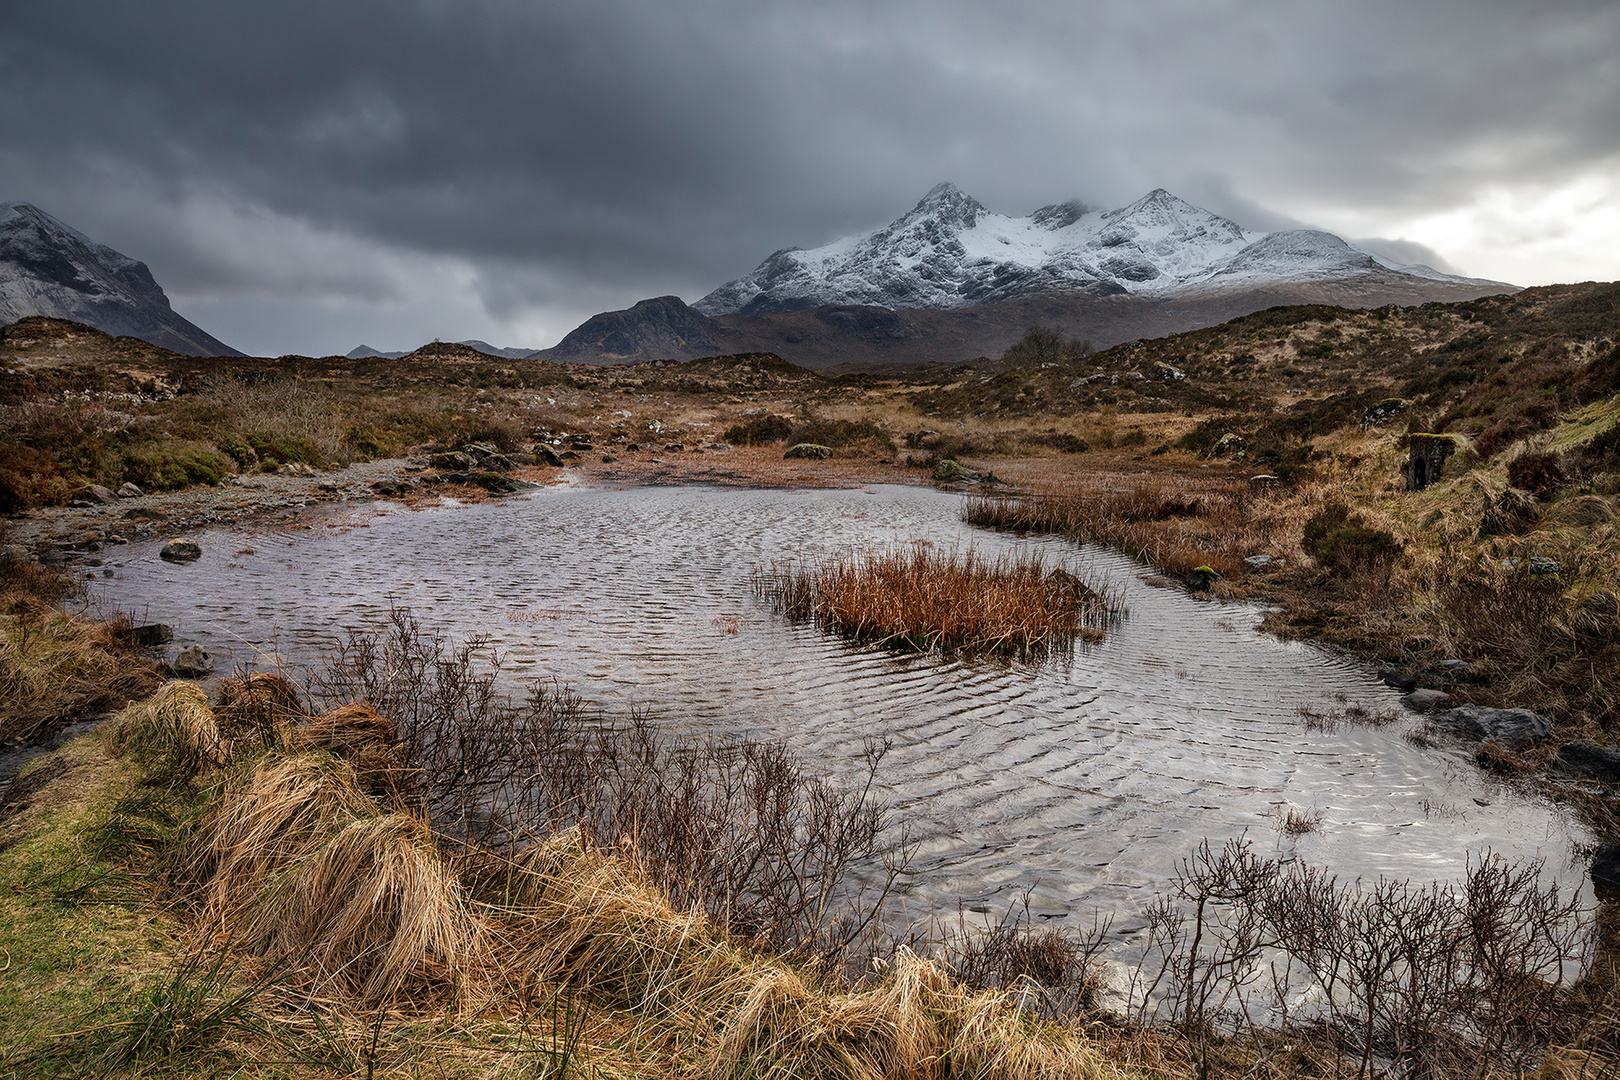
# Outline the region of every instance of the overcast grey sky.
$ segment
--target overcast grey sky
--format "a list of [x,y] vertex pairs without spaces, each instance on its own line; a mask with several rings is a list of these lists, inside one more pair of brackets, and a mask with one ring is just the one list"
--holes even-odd
[[392,0],[150,0],[0,0],[0,201],[28,201],[151,266],[180,312],[240,349],[265,354],[411,347],[434,337],[549,346],[589,314],[669,292],[691,301],[785,245],[809,246],[888,222],[946,178],[1004,214],[1072,198],[1113,208],[1159,186],[1257,229],[1306,223],[1350,237],[1408,241],[1462,272],[1526,284],[1620,277],[1620,4],[1465,0],[1148,0],[1131,3],[924,0],[891,2]]

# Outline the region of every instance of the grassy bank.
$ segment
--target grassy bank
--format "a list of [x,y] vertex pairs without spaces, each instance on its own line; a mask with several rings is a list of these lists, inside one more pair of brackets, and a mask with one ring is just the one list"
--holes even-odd
[[302,689],[265,674],[228,681],[212,702],[193,683],[168,682],[94,733],[31,765],[0,805],[0,942],[11,961],[0,981],[0,1076],[668,1076],[672,1077],[1613,1076],[1620,1039],[1611,931],[1592,933],[1567,892],[1544,886],[1535,867],[1481,856],[1459,887],[1340,882],[1314,869],[1264,858],[1242,843],[1194,851],[1149,913],[1144,959],[1122,1004],[1102,1009],[1095,958],[1104,931],[1079,937],[1009,919],[994,928],[903,944],[875,931],[883,898],[843,888],[856,862],[900,860],[884,810],[859,787],[830,787],[774,745],[682,741],[640,717],[606,718],[552,687],[515,702],[498,696],[475,648],[437,642],[401,612],[384,632],[352,635],[321,677]]

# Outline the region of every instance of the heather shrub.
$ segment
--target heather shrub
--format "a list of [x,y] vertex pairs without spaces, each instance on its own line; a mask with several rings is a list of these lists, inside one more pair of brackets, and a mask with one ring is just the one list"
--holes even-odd
[[1372,528],[1361,515],[1352,513],[1342,504],[1330,504],[1311,517],[1305,525],[1301,545],[1306,552],[1314,556],[1328,569],[1343,571],[1388,564],[1400,555],[1403,546],[1389,531]]

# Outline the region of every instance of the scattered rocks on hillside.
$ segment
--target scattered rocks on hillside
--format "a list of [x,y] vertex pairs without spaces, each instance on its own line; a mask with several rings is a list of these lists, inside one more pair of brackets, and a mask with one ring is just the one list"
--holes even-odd
[[203,552],[200,545],[190,539],[181,537],[173,539],[164,544],[159,553],[161,559],[171,562],[188,562],[198,560]]
[[214,672],[214,662],[213,657],[198,645],[192,645],[180,651],[171,666],[176,676],[183,678],[204,678]]
[[1490,740],[1513,750],[1523,750],[1552,737],[1552,724],[1546,717],[1525,708],[1500,709],[1474,705],[1463,705],[1432,712],[1431,721],[1436,725],[1473,739]]
[[1553,768],[1564,776],[1581,779],[1594,779],[1611,784],[1620,783],[1620,748],[1607,747],[1588,742],[1570,742],[1559,747],[1552,761]]
[[111,490],[101,485],[91,484],[81,491],[78,496],[79,500],[89,503],[112,504],[119,501],[118,495]]
[[832,457],[834,452],[832,448],[824,445],[809,443],[799,443],[790,447],[784,454],[784,459],[824,459]]
[[1367,409],[1361,421],[1361,426],[1364,428],[1384,425],[1406,410],[1411,404],[1410,399],[1390,398],[1379,402]]
[[1431,713],[1450,700],[1450,695],[1442,691],[1431,689],[1417,689],[1402,695],[1401,702],[1407,708],[1420,713]]

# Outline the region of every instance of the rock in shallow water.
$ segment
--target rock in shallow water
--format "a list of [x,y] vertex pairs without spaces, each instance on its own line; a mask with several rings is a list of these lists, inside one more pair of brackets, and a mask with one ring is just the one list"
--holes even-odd
[[1554,768],[1563,775],[1576,778],[1595,779],[1608,783],[1620,783],[1620,748],[1607,747],[1588,742],[1570,742],[1558,748],[1552,764]]
[[1527,709],[1518,708],[1500,709],[1474,705],[1463,705],[1455,708],[1440,710],[1432,715],[1433,722],[1470,738],[1492,740],[1510,749],[1517,750],[1526,749],[1550,737],[1552,733],[1552,725],[1546,717]]
[[1441,691],[1430,689],[1417,689],[1402,696],[1401,703],[1411,710],[1422,713],[1428,713],[1433,711],[1450,700],[1450,695]]
[[202,550],[199,544],[187,538],[176,538],[167,542],[158,553],[161,559],[171,562],[187,562],[197,560],[202,555]]
[[204,678],[214,671],[214,661],[210,654],[197,645],[192,645],[180,651],[172,665],[175,675],[182,678]]

